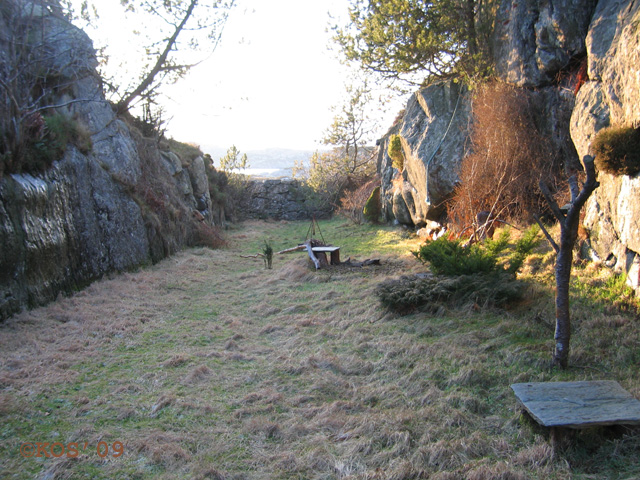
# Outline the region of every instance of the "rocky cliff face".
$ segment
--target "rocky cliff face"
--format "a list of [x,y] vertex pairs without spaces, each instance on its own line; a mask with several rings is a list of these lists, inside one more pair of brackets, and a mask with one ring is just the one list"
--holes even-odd
[[[54,11],[34,7],[26,0],[6,2],[5,15],[0,22],[5,22],[10,14],[13,21],[27,20],[34,15],[38,17],[48,50],[46,70],[66,85],[53,101],[62,106],[56,109],[56,114],[65,115],[85,125],[90,135],[92,147],[86,154],[71,144],[63,155],[43,174],[5,174],[0,180],[0,320],[24,307],[42,304],[53,299],[61,292],[70,292],[111,271],[124,271],[171,253],[172,248],[153,248],[154,244],[170,242],[166,237],[161,238],[150,218],[159,205],[149,205],[148,181],[142,175],[145,168],[139,149],[126,124],[115,116],[102,94],[101,80],[95,72],[96,61],[91,41],[83,32],[72,26]],[[190,210],[199,210],[204,219],[211,219],[211,203],[202,158],[194,160],[186,168],[167,153],[166,169],[169,185],[183,197],[187,218],[178,221],[191,222]],[[9,40],[3,35],[0,45],[0,67],[10,69]],[[187,242],[188,230],[185,226],[172,240],[175,249]],[[160,157],[157,146],[150,146],[143,158]],[[160,191],[155,197],[160,203],[169,193]],[[5,31],[6,25],[0,25],[0,30]]]
[[585,39],[597,0],[529,0],[519,1],[503,0],[498,9],[493,44],[497,75],[507,82],[519,86],[538,87],[554,83],[558,73],[565,69],[572,59],[582,57],[585,53]]
[[[566,164],[574,164],[588,152],[590,143],[597,131],[608,125],[640,123],[640,2],[633,0],[527,0],[516,2],[504,0],[498,8],[493,47],[498,75],[501,80],[523,88],[543,113],[540,128]],[[419,228],[441,218],[443,201],[447,199],[456,183],[460,161],[469,151],[470,94],[452,83],[442,83],[417,92],[409,101],[404,119],[379,141],[379,171],[382,177],[382,203],[387,219]],[[602,172],[599,177],[601,185],[588,204],[585,223],[592,233],[592,242],[599,257],[627,272],[633,285],[639,289],[640,178],[613,177]],[[401,134],[405,158],[405,173],[394,170],[386,149],[391,134]],[[576,93],[566,85],[567,70],[585,59],[588,66],[588,80]]]
[[[627,1],[601,0],[596,8],[586,40],[589,62],[589,80],[579,91],[571,121],[571,134],[580,155],[588,154],[591,141],[597,132],[607,126],[640,125],[640,28],[640,1]],[[616,176],[601,172],[598,177],[600,185],[587,205],[584,223],[591,232],[591,240],[599,258],[615,268],[627,273],[629,283],[640,293],[640,176]]]
[[[432,221],[442,220],[445,204],[458,180],[457,173],[461,161],[470,151],[469,138],[471,119],[471,93],[452,81],[430,86],[414,94],[409,100],[403,120],[380,141],[379,162],[382,185],[383,210],[387,216],[403,224],[420,228]],[[528,0],[521,2],[504,0],[498,8],[493,48],[496,61],[496,71],[502,80],[523,88],[523,95],[530,96],[540,112],[539,128],[551,143],[563,162],[573,164],[577,161],[577,154],[570,138],[569,123],[575,99],[571,91],[557,81],[572,60],[586,56],[585,39],[596,1],[568,0],[551,2],[544,0]],[[396,133],[401,136],[405,158],[405,170],[400,176],[392,167],[386,149],[390,135]]]

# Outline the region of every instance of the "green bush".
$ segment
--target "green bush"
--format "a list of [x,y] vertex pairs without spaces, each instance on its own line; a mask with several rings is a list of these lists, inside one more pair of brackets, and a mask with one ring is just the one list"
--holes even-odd
[[598,170],[615,175],[625,175],[634,176],[640,172],[640,129],[631,127],[611,127],[600,130],[593,141],[591,147],[595,157],[595,163]]
[[538,243],[539,228],[535,225],[526,231],[511,249],[509,248],[510,232],[507,228],[501,232],[497,240],[487,239],[484,243],[465,246],[458,240],[449,240],[443,237],[425,244],[417,251],[413,252],[423,263],[428,263],[434,275],[423,278],[412,278],[406,277],[385,282],[378,286],[376,293],[382,304],[392,310],[403,313],[425,306],[457,305],[472,304],[484,307],[502,307],[521,298],[522,284],[516,277],[516,273],[522,266],[524,261]]
[[437,275],[451,276],[493,272],[498,269],[497,260],[497,256],[483,249],[477,243],[468,247],[464,247],[460,240],[449,240],[443,236],[434,241],[430,241],[421,246],[419,250],[413,253],[416,257],[424,263],[428,263],[432,272]]
[[500,233],[497,240],[494,240],[490,238],[486,238],[484,242],[485,248],[489,254],[494,256],[497,258],[509,245],[510,237],[510,233],[509,229],[503,229]]
[[504,271],[495,271],[488,273],[481,273],[470,275],[415,277],[405,277],[385,281],[378,285],[375,292],[382,305],[391,310],[403,314],[425,307],[435,311],[442,306],[452,306],[477,305],[485,308],[496,307],[504,307],[522,297],[522,286],[521,282],[514,281],[513,277]]
[[424,263],[429,264],[431,270],[434,274],[447,276],[466,275],[502,271],[514,275],[520,270],[526,258],[539,242],[538,236],[539,230],[538,225],[533,225],[521,236],[512,249],[508,249],[511,232],[507,229],[502,230],[497,240],[488,239],[482,244],[475,244],[465,247],[460,240],[449,240],[444,237],[425,243],[413,254]]
[[507,272],[515,275],[519,271],[523,264],[526,257],[530,255],[533,249],[538,245],[539,241],[538,235],[540,231],[539,225],[534,225],[527,229],[521,238],[516,243],[514,249],[514,253],[510,255],[508,262]]
[[367,201],[363,209],[363,215],[369,222],[373,223],[377,223],[380,219],[381,213],[380,192],[381,188],[378,185],[372,192]]

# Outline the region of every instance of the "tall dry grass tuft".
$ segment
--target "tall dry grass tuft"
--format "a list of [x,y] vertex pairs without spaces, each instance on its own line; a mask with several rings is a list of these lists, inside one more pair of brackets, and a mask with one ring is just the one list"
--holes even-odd
[[460,181],[448,205],[449,220],[459,232],[476,223],[477,214],[488,211],[490,217],[518,223],[528,220],[535,213],[539,213],[547,207],[538,189],[539,179],[545,179],[549,185],[556,184],[553,179],[558,168],[558,160],[537,126],[537,113],[531,97],[525,91],[503,83],[495,82],[480,87],[473,100],[472,108],[473,120],[471,139],[472,153],[463,159],[459,174]]
[[199,365],[191,370],[184,379],[184,384],[197,384],[202,382],[208,379],[213,373],[211,369],[205,365]]
[[181,446],[186,440],[182,435],[170,432],[156,430],[151,432],[143,438],[135,442],[137,452],[142,455],[146,456],[150,461],[166,468],[175,468],[186,464],[191,458],[191,454]]

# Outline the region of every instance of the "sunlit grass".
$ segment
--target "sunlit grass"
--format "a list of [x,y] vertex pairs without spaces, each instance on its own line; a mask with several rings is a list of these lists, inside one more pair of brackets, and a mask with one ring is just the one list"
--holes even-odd
[[[323,241],[327,244],[341,246],[341,256],[345,258],[351,256],[360,259],[371,258],[376,255],[407,255],[419,245],[421,241],[409,231],[401,228],[384,225],[375,225],[371,224],[357,225],[339,217],[329,220],[319,220],[315,226],[310,222],[284,222],[258,223],[261,234],[251,238],[250,233],[253,223],[246,223],[249,231],[234,237],[234,248],[242,250],[248,254],[254,254],[262,251],[265,241],[269,242],[276,252],[297,246],[309,238],[313,238]],[[276,255],[274,262],[278,259]]]

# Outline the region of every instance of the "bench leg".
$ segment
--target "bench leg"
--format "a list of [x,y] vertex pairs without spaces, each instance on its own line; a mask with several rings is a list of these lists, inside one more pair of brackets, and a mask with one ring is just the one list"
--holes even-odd
[[336,251],[331,252],[331,264],[334,265],[339,265],[340,263],[340,255],[339,250],[334,250]]
[[322,267],[326,267],[329,265],[326,254],[325,252],[316,252],[315,254],[321,266]]

